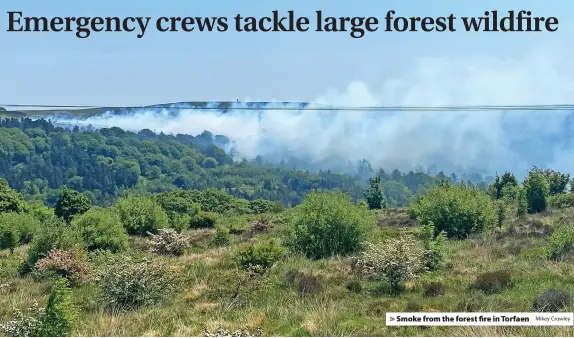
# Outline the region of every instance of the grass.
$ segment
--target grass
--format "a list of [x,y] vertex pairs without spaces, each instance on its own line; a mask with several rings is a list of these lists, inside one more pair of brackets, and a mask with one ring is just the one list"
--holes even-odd
[[[218,247],[210,243],[214,230],[192,230],[193,245],[183,257],[161,257],[180,272],[183,281],[178,293],[162,304],[127,312],[104,310],[97,301],[98,288],[93,285],[84,285],[73,289],[73,298],[81,313],[74,332],[75,336],[201,336],[204,327],[213,332],[219,325],[231,331],[246,327],[251,332],[262,326],[263,335],[283,336],[573,336],[574,328],[561,327],[385,327],[385,312],[398,312],[414,308],[430,311],[457,312],[462,311],[529,312],[536,296],[549,288],[561,288],[574,293],[574,265],[572,261],[552,262],[542,257],[545,238],[527,234],[507,235],[510,224],[533,224],[535,219],[551,226],[574,216],[574,210],[564,210],[558,213],[531,217],[527,220],[517,220],[510,217],[502,230],[495,233],[479,235],[466,240],[447,242],[447,261],[444,268],[409,282],[404,293],[395,297],[381,295],[377,291],[378,283],[361,279],[351,273],[349,259],[341,257],[312,261],[292,255],[274,266],[262,276],[253,276],[238,268],[234,260],[237,250],[248,243],[256,243],[280,236],[287,215],[268,216],[273,226],[267,230],[249,237],[242,234],[259,218],[255,216],[228,217],[221,220],[223,225],[237,230],[228,246]],[[25,308],[37,301],[42,305],[49,292],[51,281],[16,277],[17,266],[26,256],[26,247],[20,247],[12,255],[7,251],[0,252],[0,293],[0,322],[8,320],[11,307]],[[480,274],[500,270],[511,272],[512,284],[500,293],[486,294],[476,290],[469,290],[469,285]],[[405,217],[401,211],[375,215],[380,221],[375,238],[379,239],[396,235],[394,224],[403,224],[404,220],[391,217]],[[316,276],[321,286],[313,292],[299,293],[297,285],[285,277],[294,271]],[[443,282],[446,293],[435,297],[423,297],[423,285],[430,282]],[[143,238],[131,238],[131,252],[143,254],[147,251]],[[359,281],[363,289],[359,292],[349,291],[346,286],[350,281]],[[564,311],[574,311],[571,306]]]

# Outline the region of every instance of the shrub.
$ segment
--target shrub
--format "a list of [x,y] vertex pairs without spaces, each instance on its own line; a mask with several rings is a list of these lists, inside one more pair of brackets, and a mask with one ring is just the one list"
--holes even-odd
[[36,302],[33,306],[24,311],[21,311],[17,309],[12,309],[12,319],[6,323],[0,325],[0,333],[1,333],[8,337],[35,337],[40,336],[40,331],[42,326],[45,310],[43,307],[39,307]]
[[399,238],[395,239],[389,239],[383,242],[376,244],[369,244],[368,249],[362,254],[362,263],[365,272],[379,279],[384,279],[389,282],[391,289],[398,290],[401,283],[418,276],[424,271],[424,260],[423,262],[424,249],[423,245],[412,236],[406,233],[406,229],[401,229],[401,234]]
[[554,260],[563,260],[566,256],[574,251],[574,227],[570,225],[564,225],[559,227],[550,235],[548,239],[547,250],[547,258]]
[[271,225],[267,219],[263,219],[259,220],[249,228],[249,229],[245,234],[246,236],[250,238],[254,236],[255,234],[266,231],[267,230],[271,227]]
[[55,216],[63,219],[69,224],[74,216],[83,214],[90,209],[91,205],[90,201],[87,197],[76,191],[72,189],[64,189],[60,194],[57,202],[54,207],[54,212]]
[[564,290],[548,289],[536,297],[533,303],[533,311],[542,312],[557,312],[570,305],[571,299],[571,295],[568,291]]
[[525,194],[528,208],[528,213],[538,213],[546,210],[547,204],[547,199],[549,195],[550,191],[550,186],[544,174],[538,169],[534,168],[534,169],[530,171],[523,185],[525,190]]
[[216,214],[209,212],[199,212],[199,213],[192,217],[190,223],[190,227],[193,228],[211,228],[215,226],[217,219],[217,214]]
[[178,256],[182,255],[185,251],[190,245],[190,238],[183,234],[178,233],[172,229],[160,229],[157,234],[150,234],[150,238],[148,240],[152,252],[161,255],[171,255]]
[[436,237],[434,236],[435,228],[432,223],[427,224],[423,224],[419,231],[419,239],[422,240],[425,250],[423,254],[423,262],[427,271],[434,271],[440,268],[444,261],[445,251],[444,247],[447,240],[445,232],[440,232]]
[[177,214],[171,216],[173,217],[169,217],[169,226],[170,228],[175,230],[178,232],[180,232],[189,228],[190,226],[191,221],[191,217],[189,215],[185,214]]
[[230,241],[230,236],[229,234],[230,232],[228,228],[221,226],[216,227],[216,232],[213,237],[212,240],[214,244],[220,246],[227,245]]
[[24,271],[29,271],[35,264],[38,260],[42,258],[54,249],[68,250],[74,247],[82,247],[83,243],[77,233],[68,228],[62,220],[56,218],[52,218],[42,224],[40,228],[38,235],[34,237],[28,252],[28,259]]
[[470,288],[479,290],[487,294],[498,293],[510,286],[511,276],[508,272],[504,271],[498,271],[494,272],[491,272],[480,275],[471,283]]
[[16,232],[19,238],[19,244],[27,244],[31,242],[35,234],[38,230],[40,226],[40,222],[30,214],[20,213],[2,213],[0,216],[0,232],[6,229],[11,229]]
[[251,245],[239,251],[236,259],[241,267],[242,267],[246,270],[258,273],[262,273],[276,262],[282,259],[285,253],[283,248],[279,246],[272,240],[265,243],[256,245]]
[[439,282],[432,282],[423,285],[423,295],[426,297],[434,297],[444,295],[445,291],[445,288],[443,283]]
[[574,194],[572,193],[560,193],[562,194],[558,194],[549,196],[548,201],[548,206],[554,208],[560,209],[574,207]]
[[435,187],[430,189],[409,207],[409,212],[412,218],[418,219],[423,223],[432,223],[435,228],[435,235],[444,230],[448,237],[455,238],[465,238],[472,233],[478,233],[484,230],[496,227],[498,218],[496,205],[488,195],[474,188],[461,185],[447,185],[449,184]]
[[66,278],[72,285],[77,285],[87,280],[89,272],[89,266],[86,262],[82,251],[78,249],[74,249],[69,251],[54,249],[49,252],[46,257],[42,258],[35,263],[35,270],[36,274],[43,277],[53,274]]
[[286,244],[292,251],[301,253],[312,259],[317,259],[335,255],[347,255],[362,249],[362,244],[370,230],[374,227],[374,220],[368,215],[367,211],[354,205],[347,196],[339,192],[314,192],[307,195],[304,201],[296,209],[289,233],[286,237]]
[[40,336],[49,337],[59,337],[70,336],[72,332],[73,326],[77,318],[77,311],[71,297],[71,291],[67,286],[67,279],[61,279],[56,281],[52,288],[48,301],[42,323]]
[[348,290],[355,293],[361,293],[362,291],[362,286],[360,282],[355,280],[351,281],[349,281],[346,285],[347,290]]
[[113,259],[103,268],[98,272],[98,284],[101,290],[102,301],[106,307],[113,307],[121,309],[132,309],[141,306],[156,304],[160,302],[170,295],[175,289],[177,285],[177,280],[174,274],[168,269],[166,265],[148,259],[138,260],[128,256],[121,256]]
[[148,197],[133,197],[131,198],[121,199],[116,203],[115,207],[120,217],[123,226],[130,235],[144,235],[148,233],[155,233],[159,229],[166,228],[169,226],[167,214],[161,207],[161,206]]
[[16,228],[10,225],[6,225],[0,224],[0,250],[9,249],[11,253],[19,245],[20,241],[20,237],[18,232]]
[[108,250],[114,253],[128,248],[128,236],[126,231],[123,227],[119,216],[115,213],[105,209],[97,209],[93,209],[78,217],[73,221],[72,228],[75,231],[82,237],[86,245],[87,250],[91,251],[100,250]]
[[248,206],[251,211],[255,214],[270,213],[277,213],[282,211],[283,207],[280,202],[274,202],[262,199],[255,199],[257,200],[250,201]]
[[2,178],[0,181],[0,213],[13,212],[19,213],[25,211],[26,208],[23,196],[15,190],[11,188],[6,180]]

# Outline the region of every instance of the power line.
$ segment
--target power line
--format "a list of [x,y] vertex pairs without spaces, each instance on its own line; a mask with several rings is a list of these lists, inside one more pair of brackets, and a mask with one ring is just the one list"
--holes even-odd
[[[196,106],[178,107],[177,104],[163,104],[148,106],[100,106],[78,105],[58,105],[36,104],[0,104],[0,107],[23,108],[42,108],[48,110],[80,110],[87,109],[110,110],[147,110],[162,109],[203,111],[204,110],[236,110],[269,111],[376,111],[487,111],[492,110],[499,111],[504,110],[523,111],[532,110],[545,111],[574,110],[574,104],[522,105],[470,105],[448,106],[443,105],[431,106],[403,106],[399,105],[395,106],[364,106],[360,107],[348,106],[316,106],[311,103],[267,102],[222,102],[217,106],[210,105],[206,106]],[[301,107],[277,106],[270,106],[268,105],[280,105],[295,104],[302,105]]]

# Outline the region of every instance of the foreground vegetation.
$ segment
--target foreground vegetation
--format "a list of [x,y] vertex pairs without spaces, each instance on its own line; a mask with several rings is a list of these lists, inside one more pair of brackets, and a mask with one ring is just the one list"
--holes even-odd
[[332,336],[423,336],[573,335],[574,330],[566,327],[385,327],[385,312],[416,311],[491,311],[496,312],[573,311],[574,195],[566,193],[569,175],[534,168],[521,184],[508,172],[486,189],[443,181],[425,192],[404,209],[388,208],[378,176],[372,179],[361,200],[355,202],[342,192],[311,191],[300,205],[285,209],[280,203],[259,199],[248,202],[216,189],[176,190],[150,195],[121,198],[107,207],[94,206],[87,196],[69,188],[61,189],[53,209],[29,200],[0,180],[0,333],[5,335],[80,336],[182,336],[234,334],[239,335]]

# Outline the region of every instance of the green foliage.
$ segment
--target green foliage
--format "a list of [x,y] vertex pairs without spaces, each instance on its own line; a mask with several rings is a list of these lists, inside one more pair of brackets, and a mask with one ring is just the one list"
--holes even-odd
[[45,314],[45,310],[43,307],[39,307],[37,303],[34,303],[34,305],[24,311],[17,309],[12,309],[12,317],[10,321],[4,324],[0,324],[0,333],[7,337],[36,337],[41,336],[41,330]]
[[158,203],[148,197],[132,197],[130,198],[121,199],[116,203],[115,208],[120,217],[121,222],[123,226],[130,235],[144,235],[148,233],[155,233],[158,229],[167,228],[169,224],[168,216]]
[[304,202],[296,208],[295,214],[285,242],[292,251],[301,253],[312,259],[317,259],[337,255],[346,255],[356,252],[361,249],[363,242],[374,226],[374,220],[367,214],[366,210],[356,206],[344,194],[337,192],[313,192],[307,196]]
[[434,271],[439,269],[443,263],[445,256],[445,245],[447,241],[446,233],[442,230],[435,238],[435,228],[431,221],[431,223],[421,225],[419,232],[419,238],[422,242],[425,250],[423,256],[423,263],[427,271]]
[[219,227],[216,227],[216,232],[213,237],[212,240],[215,245],[221,246],[229,244],[230,240],[229,229],[225,227],[221,226],[217,226]]
[[568,255],[574,252],[574,227],[571,225],[563,225],[565,226],[560,226],[548,237],[547,252],[548,258],[552,260],[562,260]]
[[535,168],[529,172],[528,176],[524,182],[523,186],[524,186],[528,208],[528,213],[538,213],[546,210],[547,204],[547,199],[550,192],[550,186],[544,174],[539,170]]
[[383,194],[381,186],[381,179],[378,175],[376,177],[369,179],[369,183],[370,187],[364,193],[365,198],[366,198],[369,209],[379,209],[387,207],[385,201]]
[[498,219],[496,206],[492,200],[484,193],[472,187],[468,187],[461,185],[441,185],[433,188],[429,190],[410,206],[408,210],[412,218],[418,219],[423,223],[427,223],[432,222],[435,228],[435,234],[444,231],[450,238],[464,238],[473,233],[478,233],[495,227]]
[[574,207],[574,194],[570,193],[561,193],[549,196],[548,201],[548,206],[550,207],[559,209],[568,208]]
[[284,209],[280,202],[275,202],[269,201],[262,199],[255,199],[257,200],[250,201],[248,206],[251,211],[255,214],[270,213],[276,213],[280,212]]
[[533,302],[532,309],[533,307],[533,311],[540,312],[558,312],[562,310],[566,307],[570,305],[572,296],[571,293],[566,290],[548,289],[537,296]]
[[549,189],[548,194],[553,195],[563,193],[565,192],[570,179],[570,174],[563,174],[559,172],[555,171],[551,169],[546,169],[544,170],[536,169],[543,174],[547,181],[549,185]]
[[237,255],[236,259],[239,265],[245,270],[258,273],[262,273],[284,257],[286,251],[272,240],[262,244],[250,245],[240,250]]
[[117,213],[106,209],[96,208],[88,211],[82,215],[75,218],[72,223],[72,229],[78,233],[82,237],[87,249],[91,251],[100,250],[108,250],[114,253],[128,248],[128,236]]
[[34,266],[37,261],[45,256],[53,249],[68,250],[78,246],[83,246],[83,242],[76,232],[72,231],[61,219],[52,218],[42,224],[38,233],[34,238],[28,251],[28,256],[26,265],[23,271],[29,271]]
[[4,224],[0,224],[0,250],[9,249],[12,253],[16,247],[20,244],[20,236],[18,231],[16,227],[9,225]]
[[52,288],[47,304],[40,332],[40,336],[51,337],[62,337],[71,336],[74,325],[77,319],[77,310],[72,300],[71,291],[68,287],[66,279],[60,279],[55,282]]
[[362,285],[359,281],[355,280],[351,280],[353,281],[349,281],[346,285],[346,289],[352,292],[357,293],[361,293],[363,288],[362,289]]
[[479,290],[487,294],[499,293],[505,289],[510,286],[511,280],[511,276],[509,272],[503,271],[494,271],[496,272],[491,272],[480,275],[471,283],[470,288]]
[[169,217],[169,228],[173,229],[178,232],[182,232],[182,231],[187,229],[190,227],[191,219],[192,219],[189,215],[185,214],[176,214]]
[[515,192],[518,187],[518,182],[513,174],[508,172],[505,172],[502,177],[496,176],[495,181],[489,186],[488,191],[491,196],[495,199],[502,199],[504,198],[511,199],[515,196]]
[[209,212],[200,212],[190,219],[190,227],[193,228],[210,228],[214,227],[217,222],[217,214]]
[[0,179],[0,213],[9,212],[22,212],[26,209],[24,200],[21,194],[16,191],[10,187],[5,179]]
[[528,212],[528,201],[525,189],[520,189],[518,196],[517,209],[517,217],[519,218],[523,218]]
[[62,218],[69,224],[74,216],[83,214],[89,210],[91,206],[90,200],[85,196],[78,192],[72,189],[64,189],[61,193],[56,204],[54,208],[54,214],[58,217]]
[[98,272],[98,284],[100,287],[102,300],[105,306],[109,308],[124,309],[134,309],[141,306],[151,305],[159,303],[174,292],[177,286],[177,277],[167,266],[158,261],[154,261],[147,259],[137,260],[129,256],[117,256]]

